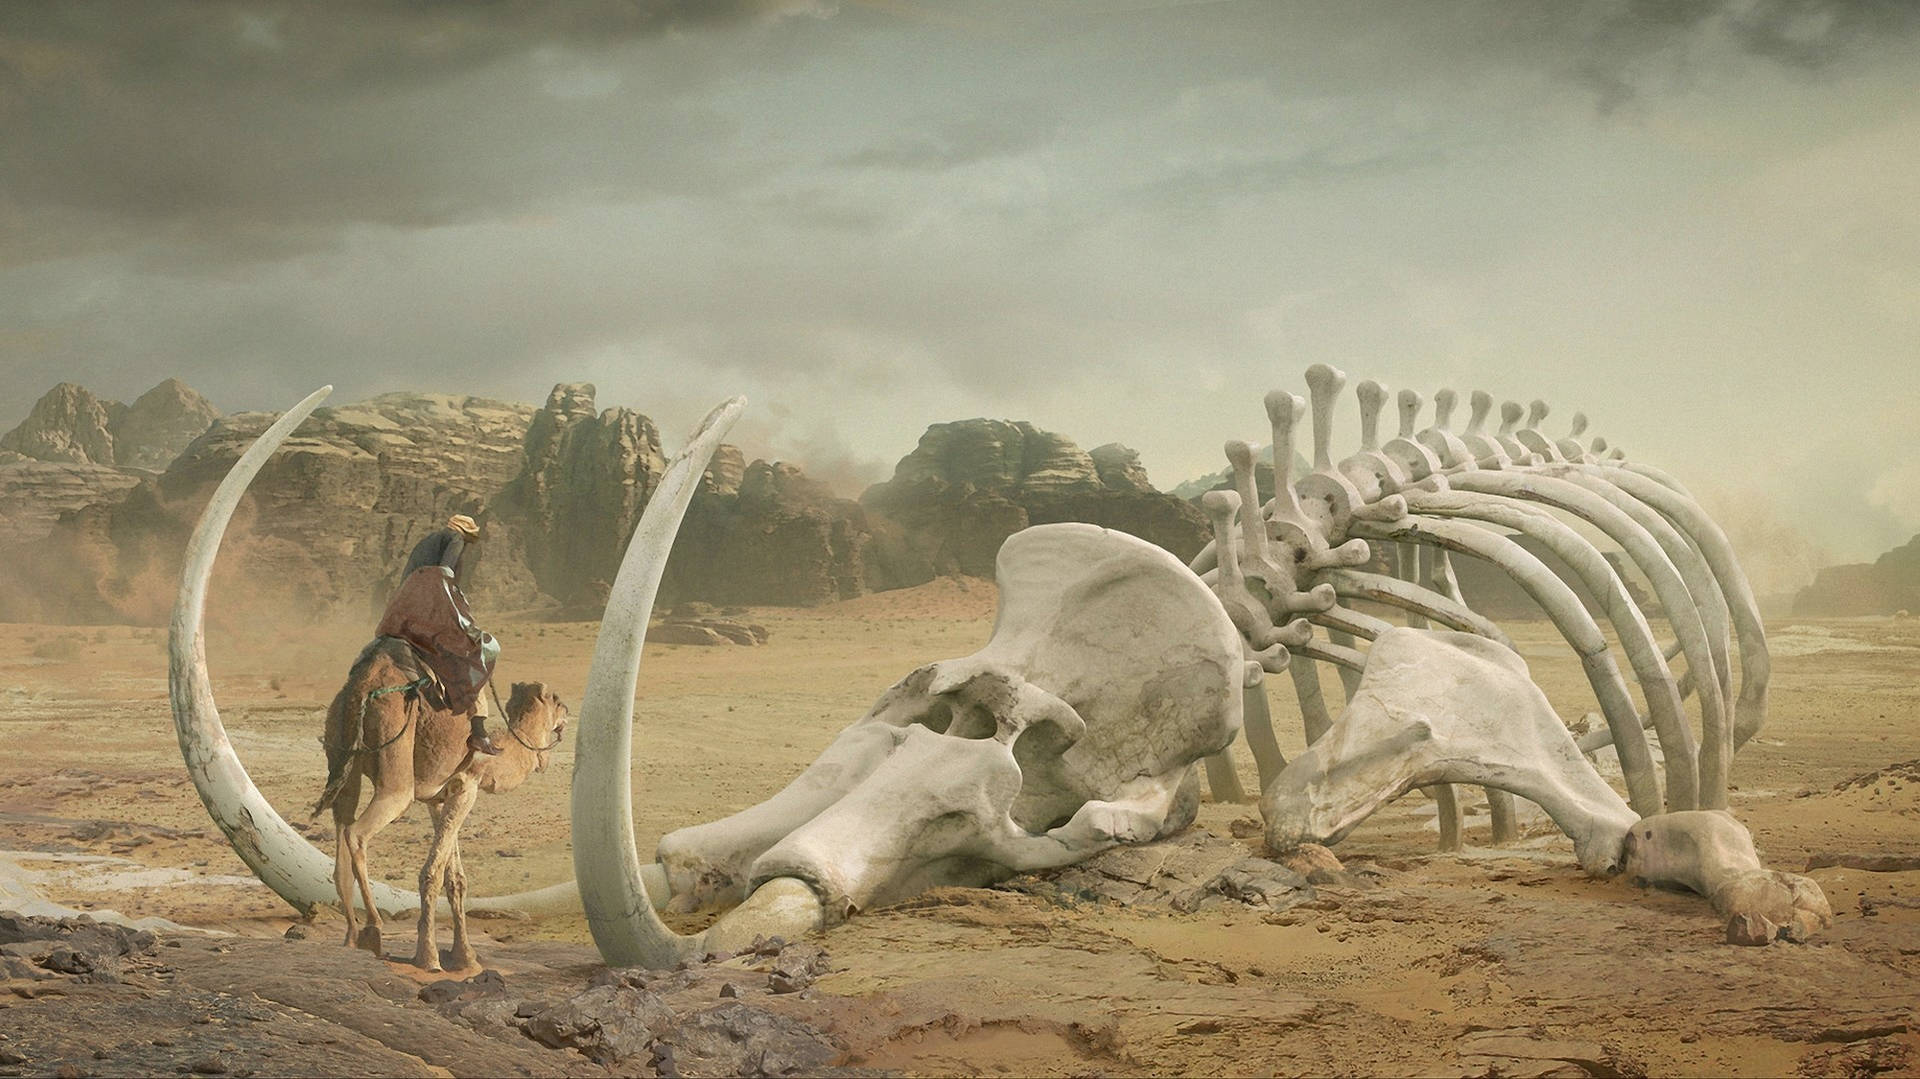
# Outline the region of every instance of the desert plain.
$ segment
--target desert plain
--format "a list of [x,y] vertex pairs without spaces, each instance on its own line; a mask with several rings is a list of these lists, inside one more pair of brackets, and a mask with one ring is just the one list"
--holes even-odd
[[[1814,877],[1834,906],[1834,925],[1806,944],[1732,947],[1704,899],[1584,876],[1566,840],[1536,811],[1515,846],[1490,848],[1483,803],[1470,797],[1467,850],[1437,854],[1434,803],[1416,792],[1377,815],[1334,849],[1346,872],[1282,903],[1206,890],[1225,866],[1264,853],[1255,805],[1207,802],[1195,827],[1173,840],[986,889],[945,889],[893,909],[864,911],[819,937],[818,976],[802,992],[772,993],[764,956],[731,957],[642,983],[681,1015],[719,1004],[790,1022],[814,1055],[731,1058],[662,1035],[650,1053],[601,1060],[530,1037],[530,1017],[585,990],[601,966],[581,916],[474,920],[485,975],[449,971],[442,991],[410,967],[412,920],[389,920],[385,960],[341,946],[336,912],[304,920],[251,877],[208,820],[181,765],[168,705],[164,629],[0,624],[0,887],[78,909],[160,919],[223,936],[166,927],[107,977],[11,977],[0,984],[0,1074],[708,1074],[761,1068],[865,1074],[1920,1075],[1920,620],[1775,619],[1770,723],[1736,758],[1732,803],[1770,866]],[[816,607],[740,611],[771,632],[764,647],[647,646],[639,684],[633,766],[636,838],[643,856],[663,832],[737,811],[776,792],[892,682],[923,662],[968,654],[987,639],[995,604],[990,582],[942,577],[924,586]],[[321,719],[368,627],[298,624],[216,596],[207,643],[224,722],[253,779],[278,809],[331,852],[330,821],[303,823],[324,778]],[[474,895],[519,891],[569,878],[570,741],[519,791],[483,798],[462,835]],[[541,680],[578,704],[597,623],[495,620],[502,682]],[[1576,662],[1545,621],[1508,626],[1537,680],[1568,718],[1593,708]],[[429,831],[417,805],[374,844],[374,871],[411,890]],[[1284,751],[1301,748],[1299,716],[1284,678],[1267,684]],[[1239,773],[1253,787],[1254,761],[1236,742]]]

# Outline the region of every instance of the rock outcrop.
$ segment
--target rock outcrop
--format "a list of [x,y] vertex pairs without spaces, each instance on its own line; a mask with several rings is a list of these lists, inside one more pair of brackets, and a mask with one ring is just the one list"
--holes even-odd
[[[597,618],[630,536],[664,472],[665,459],[655,423],[632,408],[598,408],[592,384],[558,384],[540,409],[461,395],[394,393],[318,411],[263,468],[234,522],[218,565],[213,611],[270,608],[280,617],[372,617],[390,593],[409,548],[453,512],[480,519],[484,536],[467,588],[485,616],[534,611]],[[992,577],[997,550],[1008,535],[1032,524],[1079,520],[1129,532],[1190,558],[1208,538],[1203,516],[1185,501],[1153,490],[1135,452],[1114,443],[1086,453],[1068,438],[1017,422],[974,420],[932,426],[889,483],[875,485],[860,502],[839,497],[792,462],[749,459],[734,445],[719,448],[692,502],[662,584],[662,601],[805,606],[926,582],[943,573]],[[77,386],[56,387],[0,453],[0,544],[14,571],[0,577],[0,620],[161,623],[171,605],[187,534],[212,488],[275,415],[245,412],[218,418],[193,391],[170,379],[129,407],[102,401]],[[169,448],[204,422],[209,423],[175,455]]]
[[694,498],[670,558],[661,594],[672,600],[692,599],[725,604],[813,605],[892,586],[896,574],[878,555],[875,532],[886,534],[885,524],[872,519],[857,503],[837,497],[823,484],[808,478],[796,464],[757,460],[745,466],[731,492],[721,483],[711,483]]
[[[522,438],[534,409],[465,396],[395,393],[338,408],[321,408],[263,468],[229,531],[214,592],[215,614],[244,604],[271,606],[284,617],[303,619],[337,612],[363,618],[383,603],[413,543],[455,511],[486,518],[486,506],[520,469]],[[139,482],[118,502],[97,503],[63,515],[52,533],[19,555],[30,568],[19,576],[32,587],[0,591],[0,619],[162,622],[173,599],[186,538],[212,488],[275,414],[241,413],[223,417],[179,455],[162,475]],[[494,608],[532,605],[539,596],[518,555],[483,544],[471,588]]]
[[178,380],[169,378],[149,390],[121,413],[112,428],[115,462],[120,467],[162,472],[197,438],[211,427],[220,414],[205,398]]
[[37,460],[81,464],[114,465],[115,459],[111,425],[126,406],[102,400],[83,387],[63,382],[53,387],[36,402],[26,419],[0,439],[0,447]]
[[60,383],[40,398],[24,421],[0,439],[0,448],[42,461],[161,471],[220,415],[205,398],[176,379],[166,379],[141,396],[132,406],[102,399],[77,384]]
[[604,602],[628,540],[665,469],[658,431],[651,419],[625,407],[596,410],[594,385],[583,382],[555,385],[544,408],[534,414],[526,430],[519,471],[500,494],[495,518],[516,535],[527,567],[541,591],[567,605],[597,609]]
[[1920,610],[1920,534],[1912,540],[1883,554],[1873,563],[1836,565],[1820,570],[1812,584],[1799,592],[1794,601],[1793,614],[1797,616],[1843,616],[1886,615],[1901,611]]
[[63,515],[97,503],[116,501],[141,482],[140,476],[112,467],[87,463],[42,461],[0,451],[0,551],[47,537]]
[[939,573],[991,577],[998,548],[1008,535],[1032,524],[1079,520],[1122,531],[1163,546],[1185,561],[1198,552],[1209,535],[1204,515],[1183,500],[1153,490],[1134,452],[1116,444],[1100,447],[1098,460],[1066,438],[1022,422],[978,419],[932,425],[914,450],[898,463],[893,479],[869,488],[860,501],[866,508],[891,520],[902,532],[893,559],[904,584],[917,584]]

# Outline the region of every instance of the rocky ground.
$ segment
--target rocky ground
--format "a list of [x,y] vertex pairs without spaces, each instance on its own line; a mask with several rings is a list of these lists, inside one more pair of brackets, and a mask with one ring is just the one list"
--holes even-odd
[[[1809,945],[1731,948],[1702,900],[1583,877],[1566,842],[1537,820],[1517,847],[1435,855],[1432,803],[1410,796],[1361,828],[1327,862],[1278,865],[1262,850],[1253,806],[1207,804],[1197,827],[1176,841],[990,889],[945,891],[858,918],[816,940],[657,975],[605,971],[577,918],[475,921],[484,968],[436,980],[339,945],[330,915],[305,925],[250,877],[207,824],[179,765],[166,706],[163,635],[142,629],[0,625],[0,871],[13,885],[75,908],[169,919],[227,936],[160,927],[148,934],[66,922],[0,921],[0,1074],[715,1074],[847,1071],[856,1074],[1916,1074],[1920,1065],[1920,626],[1860,620],[1777,623],[1772,724],[1737,760],[1735,806],[1774,867],[1809,871],[1832,899],[1837,923]],[[637,830],[644,850],[665,830],[742,808],[777,789],[891,681],[924,660],[963,655],[985,640],[993,606],[990,584],[945,582],[806,611],[754,610],[769,639],[754,649],[650,645],[642,678],[635,772]],[[356,627],[296,629],[268,621],[215,632],[209,646],[225,721],[256,782],[291,818],[314,798],[324,766],[316,740],[321,710],[358,643]],[[566,753],[515,794],[482,800],[464,835],[476,893],[516,890],[567,876]],[[545,679],[577,703],[593,625],[501,625],[508,680]],[[1577,668],[1545,626],[1523,626],[1518,643],[1563,714],[1588,710]],[[380,838],[374,869],[407,888],[424,848],[424,814],[415,810]],[[1277,725],[1297,733],[1289,699],[1274,696]],[[389,927],[388,947],[411,951],[409,924]]]

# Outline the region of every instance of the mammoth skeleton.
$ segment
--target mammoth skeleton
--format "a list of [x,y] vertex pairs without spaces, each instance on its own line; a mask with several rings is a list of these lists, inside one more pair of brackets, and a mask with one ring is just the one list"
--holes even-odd
[[[1376,442],[1383,388],[1361,384],[1362,450],[1336,464],[1330,458],[1333,404],[1344,377],[1322,365],[1309,370],[1316,464],[1295,482],[1292,435],[1306,404],[1286,393],[1268,394],[1276,495],[1258,500],[1249,446],[1229,443],[1234,489],[1205,496],[1216,537],[1188,568],[1152,545],[1088,525],[1041,526],[1011,537],[996,563],[1003,601],[989,643],[972,656],[922,666],[897,683],[795,780],[759,807],[664,836],[653,861],[642,861],[632,836],[632,711],[647,625],[668,552],[708,460],[745,405],[738,397],[714,409],[670,463],[645,507],[610,594],[581,707],[571,804],[577,883],[468,903],[473,909],[582,910],[607,962],[661,966],[776,934],[794,937],[937,884],[975,884],[1083,859],[1116,844],[1151,841],[1193,820],[1201,760],[1217,798],[1242,797],[1225,749],[1243,725],[1258,767],[1270,846],[1337,840],[1377,807],[1418,786],[1440,799],[1443,845],[1460,837],[1455,782],[1488,788],[1497,842],[1513,836],[1512,794],[1538,802],[1573,839],[1582,864],[1596,873],[1626,872],[1700,891],[1750,935],[1805,934],[1827,918],[1817,885],[1762,869],[1744,830],[1724,812],[1730,755],[1764,722],[1767,657],[1753,598],[1724,538],[1682,488],[1660,472],[1538,433],[1540,402],[1524,429],[1512,404],[1497,435],[1482,430],[1492,399],[1478,393],[1467,432],[1450,431],[1451,392],[1441,391],[1435,425],[1415,432],[1419,398],[1402,393],[1400,437]],[[217,490],[192,538],[171,637],[172,703],[186,767],[217,826],[260,879],[303,913],[334,900],[332,861],[293,830],[252,784],[221,727],[206,668],[202,617],[214,556],[227,521],[262,463],[329,391],[320,390],[282,417],[243,455]],[[1576,744],[1496,625],[1467,608],[1452,578],[1450,552],[1489,559],[1537,599],[1580,657],[1607,724]],[[1648,706],[1642,716],[1597,625],[1564,582],[1508,536],[1511,531],[1542,540],[1599,596]],[[1619,545],[1652,582],[1676,641],[1663,648],[1607,558],[1556,513],[1582,520]],[[1283,670],[1292,678],[1311,747],[1289,764],[1274,739],[1262,678]],[[666,907],[733,906],[703,934],[675,935],[657,915]],[[1616,794],[1583,756],[1611,743],[1623,767],[1628,796]],[[1349,703],[1336,722],[1319,685],[1316,663],[1339,667]],[[376,886],[374,903],[395,913],[418,905],[411,895]],[[1406,628],[1356,607],[1360,599],[1405,612]],[[1367,570],[1377,543],[1397,557],[1395,574]],[[1741,690],[1733,694],[1728,635],[1737,633]],[[1664,750],[1664,786],[1644,735],[1651,727]],[[1696,741],[1681,709],[1696,698],[1702,731]]]

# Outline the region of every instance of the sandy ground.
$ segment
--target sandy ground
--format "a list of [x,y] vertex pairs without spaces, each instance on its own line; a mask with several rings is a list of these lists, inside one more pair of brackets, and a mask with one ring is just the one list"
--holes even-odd
[[[1026,880],[864,914],[822,938],[833,962],[818,991],[866,1003],[863,1020],[839,1019],[846,1065],[919,1074],[1409,1074],[1920,1074],[1920,871],[1876,872],[1847,865],[1920,856],[1920,766],[1888,767],[1920,759],[1920,621],[1778,622],[1770,725],[1737,759],[1733,804],[1774,868],[1812,870],[1836,910],[1836,926],[1809,946],[1728,947],[1703,900],[1582,877],[1566,842],[1537,816],[1518,847],[1435,856],[1432,803],[1410,796],[1366,824],[1336,851],[1365,886],[1324,886],[1315,901],[1280,914],[1231,902],[1183,912],[1155,893]],[[166,703],[165,631],[0,624],[0,846],[40,891],[59,902],[277,938],[293,920],[214,834],[182,770]],[[648,647],[638,697],[634,812],[642,851],[667,830],[731,813],[776,791],[894,680],[924,661],[967,654],[987,638],[995,597],[986,582],[944,582],[813,610],[754,610],[772,637],[763,648]],[[354,627],[281,629],[236,618],[210,632],[209,651],[225,722],[256,783],[290,820],[302,817],[325,773],[318,737],[324,707],[365,635]],[[483,799],[463,835],[476,894],[521,890],[570,876],[566,805],[571,744],[516,793]],[[502,682],[543,680],[578,702],[595,624],[502,624]],[[1260,853],[1253,806],[1209,804],[1159,876]],[[590,963],[583,923],[561,919],[477,922],[483,956],[508,965],[550,948]],[[1517,643],[1563,715],[1593,709],[1576,664],[1545,623],[1518,626]],[[410,889],[427,832],[418,806],[376,842],[375,871]],[[1274,683],[1273,709],[1286,751],[1300,748],[1298,716],[1284,681]],[[309,947],[331,946],[338,922],[321,917]],[[1484,813],[1469,818],[1470,841],[1486,842]],[[1242,776],[1252,785],[1252,758],[1236,746]]]

